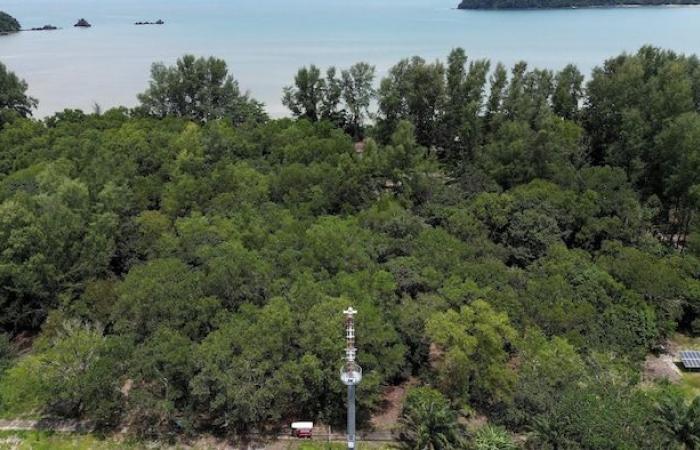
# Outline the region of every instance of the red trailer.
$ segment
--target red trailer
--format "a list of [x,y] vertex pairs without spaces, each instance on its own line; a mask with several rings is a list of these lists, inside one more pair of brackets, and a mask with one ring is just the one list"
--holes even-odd
[[291,424],[292,432],[292,436],[299,438],[304,438],[311,439],[313,430],[313,422],[295,422]]

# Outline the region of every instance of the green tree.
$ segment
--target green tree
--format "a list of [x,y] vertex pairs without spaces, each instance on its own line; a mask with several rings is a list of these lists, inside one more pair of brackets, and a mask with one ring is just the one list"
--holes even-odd
[[124,369],[125,349],[119,340],[107,337],[99,327],[93,327],[75,322],[66,322],[57,337],[45,344],[46,349],[39,354],[41,367],[39,375],[48,393],[48,410],[63,417],[94,420],[98,426],[109,427],[115,425],[120,420],[123,406],[122,394],[119,389],[119,378]]
[[322,76],[320,69],[314,65],[300,68],[294,78],[294,86],[285,86],[282,102],[292,113],[296,117],[305,118],[314,122],[320,120],[328,120],[342,127],[344,111],[339,111],[342,93],[341,80],[336,77],[336,70],[333,66],[327,69],[325,80]]
[[342,98],[347,108],[348,116],[348,131],[353,135],[356,140],[361,138],[363,134],[363,124],[365,119],[369,114],[369,110],[370,104],[375,95],[375,90],[373,86],[373,82],[375,77],[375,67],[363,62],[352,65],[349,69],[341,71],[341,86]]
[[428,63],[421,58],[415,57],[411,59],[404,59],[390,69],[387,77],[382,80],[378,93],[380,118],[379,125],[382,129],[383,139],[387,140],[395,131],[401,119],[409,121],[415,126],[417,141],[422,145],[430,145],[436,143],[437,134],[439,130],[439,121],[444,110],[445,94],[445,68],[440,62]]
[[573,120],[577,119],[581,101],[583,97],[583,83],[584,77],[574,65],[569,64],[556,75],[554,91],[552,97],[553,111],[560,116],[568,120]]
[[668,122],[657,138],[657,148],[660,155],[660,160],[663,188],[663,196],[669,216],[669,236],[677,236],[676,242],[678,246],[684,246],[691,224],[693,214],[700,206],[700,198],[696,195],[700,181],[698,177],[700,170],[700,115],[694,112],[681,115]]
[[314,65],[300,68],[294,78],[294,86],[285,86],[282,101],[283,105],[290,109],[293,114],[298,117],[303,117],[313,121],[319,120],[321,105],[323,101],[325,87],[325,83],[321,75],[320,69]]
[[238,84],[228,72],[227,64],[222,60],[214,58],[197,58],[192,55],[186,55],[177,61],[175,66],[167,66],[161,63],[154,63],[151,69],[151,78],[148,89],[138,96],[143,110],[148,114],[156,117],[177,116],[200,122],[207,122],[219,119],[225,119],[237,124],[248,122],[261,122],[267,119],[262,104],[241,93]]
[[195,360],[192,356],[195,347],[193,342],[179,332],[164,326],[155,331],[144,343],[135,349],[129,365],[130,388],[125,406],[130,428],[138,435],[150,438],[154,438],[192,431],[192,423],[186,412],[190,404],[190,381],[195,375]]
[[432,315],[426,322],[426,333],[430,340],[439,347],[437,366],[441,388],[451,396],[464,401],[470,398],[484,402],[495,399],[504,399],[510,396],[514,379],[513,374],[506,364],[509,358],[508,347],[516,338],[516,332],[511,326],[506,314],[495,310],[484,300],[477,300],[468,305],[462,306],[459,312],[452,310]]
[[[576,350],[574,346],[561,337],[555,337],[548,341],[539,331],[529,330],[518,350],[522,363],[518,370],[512,406],[509,407],[507,413],[508,423],[518,428],[528,425],[536,426],[541,425],[552,425],[547,423],[537,424],[531,424],[532,418],[553,409],[552,403],[558,401],[559,393],[567,387],[580,381],[586,370],[583,360]],[[551,431],[542,429],[545,434]]]
[[439,143],[446,151],[446,157],[458,160],[472,160],[481,141],[482,136],[484,92],[490,65],[489,60],[478,60],[470,62],[468,70],[466,66],[467,58],[463,49],[458,48],[451,51],[448,57],[446,73],[446,101],[443,122],[440,127],[441,134]]
[[675,393],[667,393],[660,398],[656,406],[656,421],[664,434],[668,448],[686,449],[689,450],[700,448],[700,397],[695,397],[689,404],[681,394]]
[[192,339],[201,338],[211,330],[214,316],[221,309],[221,302],[216,298],[203,296],[202,275],[194,271],[177,258],[151,260],[147,264],[134,267],[117,287],[118,299],[112,310],[111,320],[119,334],[133,334],[138,340],[142,340],[163,326],[178,330]]
[[465,448],[465,442],[457,420],[457,415],[450,407],[449,402],[440,392],[428,387],[412,388],[407,395],[399,422],[398,440],[400,449],[411,450],[448,450]]
[[504,65],[498,62],[489,80],[489,96],[487,101],[485,115],[484,117],[486,130],[490,132],[497,130],[504,117],[503,104],[505,96],[505,92],[508,82],[508,74]]
[[[28,87],[27,83],[19,78],[2,63],[0,61],[0,128],[14,115],[21,117],[27,117],[32,115],[32,111],[38,104],[37,100],[31,97],[26,94]],[[0,15],[0,22],[2,17]]]
[[628,179],[632,182],[637,182],[644,172],[646,168],[645,161],[645,155],[648,151],[649,142],[648,138],[650,131],[649,126],[639,109],[634,108],[622,110],[621,114],[620,135],[619,140],[613,143],[608,150],[606,157],[606,162],[614,166],[620,167],[624,169]]

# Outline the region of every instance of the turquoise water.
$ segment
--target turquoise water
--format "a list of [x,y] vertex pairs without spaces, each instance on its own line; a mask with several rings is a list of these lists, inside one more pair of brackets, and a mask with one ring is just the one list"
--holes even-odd
[[[361,59],[376,65],[379,76],[401,58],[419,54],[427,59],[444,58],[452,47],[463,46],[471,57],[486,57],[509,65],[524,59],[534,66],[557,69],[572,61],[587,73],[607,57],[651,44],[687,53],[700,53],[700,7],[615,8],[527,11],[462,11],[454,9],[459,0],[13,0],[3,0],[0,8],[17,17],[25,28],[51,24],[65,28],[51,32],[27,32],[0,38],[0,60],[29,82],[31,94],[40,100],[39,116],[71,106],[90,110],[95,102],[104,107],[136,104],[136,94],[146,87],[152,61],[172,62],[183,53],[224,57],[241,86],[266,103],[269,112],[276,117],[285,113],[280,101],[282,87],[291,81],[297,68],[305,64],[346,66]],[[133,21],[165,19],[166,26],[133,26]],[[73,29],[72,24],[82,16],[94,25],[91,29]]]

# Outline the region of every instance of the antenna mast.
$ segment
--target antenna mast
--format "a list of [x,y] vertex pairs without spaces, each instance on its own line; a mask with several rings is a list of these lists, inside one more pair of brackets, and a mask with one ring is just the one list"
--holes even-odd
[[346,349],[345,362],[340,371],[340,376],[341,380],[348,388],[347,415],[347,447],[351,450],[355,448],[355,386],[362,380],[362,370],[355,360],[357,350],[355,347],[355,336],[354,317],[357,312],[354,308],[350,307],[344,311],[346,328]]

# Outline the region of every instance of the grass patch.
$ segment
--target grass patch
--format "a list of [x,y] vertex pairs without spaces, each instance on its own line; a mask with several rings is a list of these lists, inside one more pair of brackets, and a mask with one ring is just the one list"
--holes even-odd
[[696,396],[700,395],[700,373],[690,372],[684,372],[679,386],[682,391],[688,398],[692,400]]
[[[42,431],[0,431],[0,450],[136,450],[179,450],[184,448],[202,450],[211,448],[211,442],[204,441],[200,442],[195,442],[186,447],[155,442],[142,442],[128,439],[124,440],[114,436],[102,437],[92,434],[68,433],[61,433]],[[347,445],[343,442],[337,442],[329,443],[314,441],[289,441],[286,450],[343,450]],[[393,448],[388,445],[377,443],[364,443],[360,442],[356,445],[358,450],[388,450]],[[285,448],[276,445],[275,448]]]
[[86,434],[62,433],[56,433],[41,431],[0,431],[0,449],[25,450],[90,450],[137,449],[146,448],[146,446],[139,446],[127,442],[110,439],[102,439],[94,435]]
[[103,437],[97,434],[65,433],[38,430],[36,431],[0,431],[0,450],[167,450],[181,450],[186,448],[192,450],[202,450],[212,448],[206,443],[200,445],[196,443],[190,446],[173,445],[151,441],[141,441],[117,435]]
[[683,334],[677,333],[673,335],[671,340],[678,348],[680,350],[700,350],[700,337],[694,337]]

